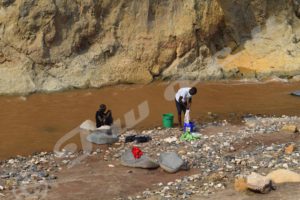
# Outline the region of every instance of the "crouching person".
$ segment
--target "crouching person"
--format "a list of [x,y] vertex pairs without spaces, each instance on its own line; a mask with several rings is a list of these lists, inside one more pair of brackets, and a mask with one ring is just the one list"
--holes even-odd
[[105,125],[111,126],[113,123],[113,119],[112,114],[110,110],[106,111],[106,105],[102,104],[101,104],[98,111],[96,113],[96,127],[98,128]]

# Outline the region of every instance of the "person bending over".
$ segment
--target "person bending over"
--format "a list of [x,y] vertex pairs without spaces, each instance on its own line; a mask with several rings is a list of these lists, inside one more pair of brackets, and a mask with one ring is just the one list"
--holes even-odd
[[175,96],[175,100],[178,116],[178,123],[181,128],[182,126],[182,122],[181,115],[182,111],[185,115],[186,110],[189,109],[190,109],[192,101],[192,96],[196,94],[197,92],[197,88],[193,87],[192,88],[188,87],[184,87],[186,88],[180,88],[176,94]]
[[98,128],[104,125],[110,125],[108,126],[112,125],[113,121],[112,114],[110,110],[109,109],[106,113],[106,105],[102,104],[101,104],[98,111],[96,113],[96,127]]

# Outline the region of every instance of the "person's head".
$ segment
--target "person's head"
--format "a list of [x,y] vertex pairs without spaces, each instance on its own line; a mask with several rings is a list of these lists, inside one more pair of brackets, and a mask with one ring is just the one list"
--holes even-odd
[[189,94],[191,95],[195,95],[197,92],[197,88],[193,87],[189,90]]
[[101,112],[105,112],[106,109],[106,105],[102,104],[99,106],[99,111]]

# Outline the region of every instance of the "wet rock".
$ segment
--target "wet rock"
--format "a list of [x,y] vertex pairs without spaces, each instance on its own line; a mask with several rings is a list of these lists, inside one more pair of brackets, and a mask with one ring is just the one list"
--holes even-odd
[[183,165],[184,165],[184,161],[174,152],[169,152],[165,153],[161,153],[159,159],[159,163],[161,168],[162,168],[166,171],[170,173],[175,173],[180,170]]

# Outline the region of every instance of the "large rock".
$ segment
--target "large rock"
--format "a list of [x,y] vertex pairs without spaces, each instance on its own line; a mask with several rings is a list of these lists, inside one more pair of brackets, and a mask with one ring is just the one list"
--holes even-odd
[[146,155],[144,154],[138,159],[134,158],[134,157],[130,149],[128,149],[122,154],[121,159],[121,164],[124,166],[138,168],[150,169],[154,169],[159,167],[158,163],[153,160]]
[[180,170],[183,165],[184,167],[184,161],[179,157],[177,153],[173,152],[168,152],[164,153],[161,153],[159,159],[159,163],[161,168],[162,168],[166,171],[170,173],[174,173]]
[[87,138],[88,141],[97,144],[112,144],[118,141],[119,139],[118,135],[114,134],[112,134],[112,130],[110,126],[103,126],[99,128],[91,132],[92,133],[88,135]]
[[[45,0],[4,0],[0,5],[0,94],[25,93],[30,93],[38,91],[56,91],[71,88],[99,87],[119,83],[147,83],[152,81],[154,77],[194,79],[204,80],[213,79],[222,79],[226,77],[258,77],[272,75],[291,76],[299,74],[300,52],[298,47],[300,26],[294,8],[293,1],[280,0],[276,1],[256,0],[244,0],[237,3],[233,0],[222,1],[218,0],[179,1],[169,0],[160,1],[112,0],[93,1],[87,0],[76,1],[66,0],[53,1]],[[225,52],[219,52],[225,47],[230,50]]]
[[266,177],[261,175],[254,172],[252,172],[248,177],[247,175],[246,184],[247,182],[247,187],[252,190],[263,193],[267,193],[271,191],[273,189],[272,180]]
[[300,174],[293,172],[289,170],[281,169],[270,172],[267,176],[267,177],[275,183],[279,184],[284,183],[300,183]]

